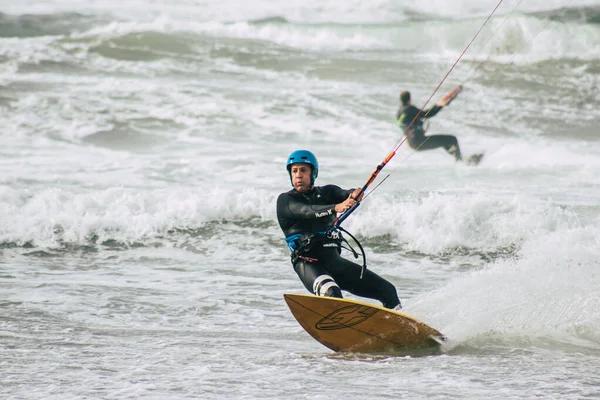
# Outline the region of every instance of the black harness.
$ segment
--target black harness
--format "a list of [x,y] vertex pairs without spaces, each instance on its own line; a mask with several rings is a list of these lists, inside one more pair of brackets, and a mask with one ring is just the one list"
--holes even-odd
[[297,234],[287,237],[286,241],[291,252],[291,261],[293,265],[300,259],[312,263],[319,260],[305,255],[317,247],[336,247],[340,254],[342,248],[352,252],[355,259],[359,258],[359,254],[342,234],[341,231],[348,235],[354,241],[361,251],[363,262],[360,278],[362,278],[364,271],[367,267],[366,262],[366,256],[363,248],[359,241],[350,233],[341,227],[335,229],[330,229],[326,232],[322,232],[306,234]]

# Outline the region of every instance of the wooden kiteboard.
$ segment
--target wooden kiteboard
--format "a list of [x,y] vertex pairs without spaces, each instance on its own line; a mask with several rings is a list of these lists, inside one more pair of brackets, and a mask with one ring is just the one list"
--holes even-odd
[[468,165],[475,166],[479,164],[484,155],[484,153],[475,153],[465,159],[465,163]]
[[375,305],[353,300],[297,294],[284,294],[284,298],[297,321],[315,339],[325,346],[337,352],[379,353],[427,354],[439,352],[441,343],[446,339],[440,332],[404,313],[388,309]]

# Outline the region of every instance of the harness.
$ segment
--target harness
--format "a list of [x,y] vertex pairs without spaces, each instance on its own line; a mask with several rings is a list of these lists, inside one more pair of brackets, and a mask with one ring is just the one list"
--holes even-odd
[[[410,126],[410,130],[405,134],[408,136],[412,135],[419,136],[424,136],[427,131],[429,127],[429,121],[427,121],[415,125],[411,127]],[[404,124],[400,126],[405,132],[409,128],[408,124]]]
[[[352,252],[355,259],[360,255],[352,246],[340,231],[342,231],[352,238],[362,253],[363,263],[360,276],[361,280],[366,267],[366,256],[363,248],[359,241],[350,233],[341,227],[337,228],[332,228],[324,232],[320,232],[307,234],[294,234],[287,237],[285,239],[291,252],[291,261],[293,266],[299,259],[312,263],[317,262],[318,259],[304,255],[318,246],[327,247],[337,247],[341,253],[342,248]],[[348,247],[344,246],[345,243]]]

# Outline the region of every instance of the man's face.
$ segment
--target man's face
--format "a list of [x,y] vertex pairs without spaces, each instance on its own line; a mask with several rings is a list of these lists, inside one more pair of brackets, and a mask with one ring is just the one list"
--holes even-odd
[[310,190],[312,186],[311,183],[311,177],[312,169],[309,164],[301,163],[297,163],[292,165],[290,169],[293,187],[299,192],[304,192]]

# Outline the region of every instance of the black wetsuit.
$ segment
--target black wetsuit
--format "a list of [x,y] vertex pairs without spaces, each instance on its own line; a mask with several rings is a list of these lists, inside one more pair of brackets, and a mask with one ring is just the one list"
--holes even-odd
[[324,234],[331,226],[336,217],[335,205],[345,201],[354,190],[344,190],[334,184],[321,187],[316,187],[306,192],[300,193],[294,189],[279,196],[277,202],[277,218],[292,252],[292,261],[294,269],[307,289],[313,294],[341,298],[341,290],[345,290],[358,296],[380,300],[385,307],[392,308],[400,304],[394,285],[368,269],[364,271],[362,279],[360,278],[362,266],[341,257],[341,236],[328,237]]
[[409,129],[406,133],[408,136],[408,142],[410,147],[418,151],[424,150],[428,150],[442,147],[456,158],[457,161],[462,159],[460,149],[457,138],[452,135],[434,135],[426,136],[423,124],[423,119],[435,116],[443,107],[436,105],[429,109],[422,112],[415,106],[410,104],[400,106],[396,114],[396,119],[399,126],[405,131]]

